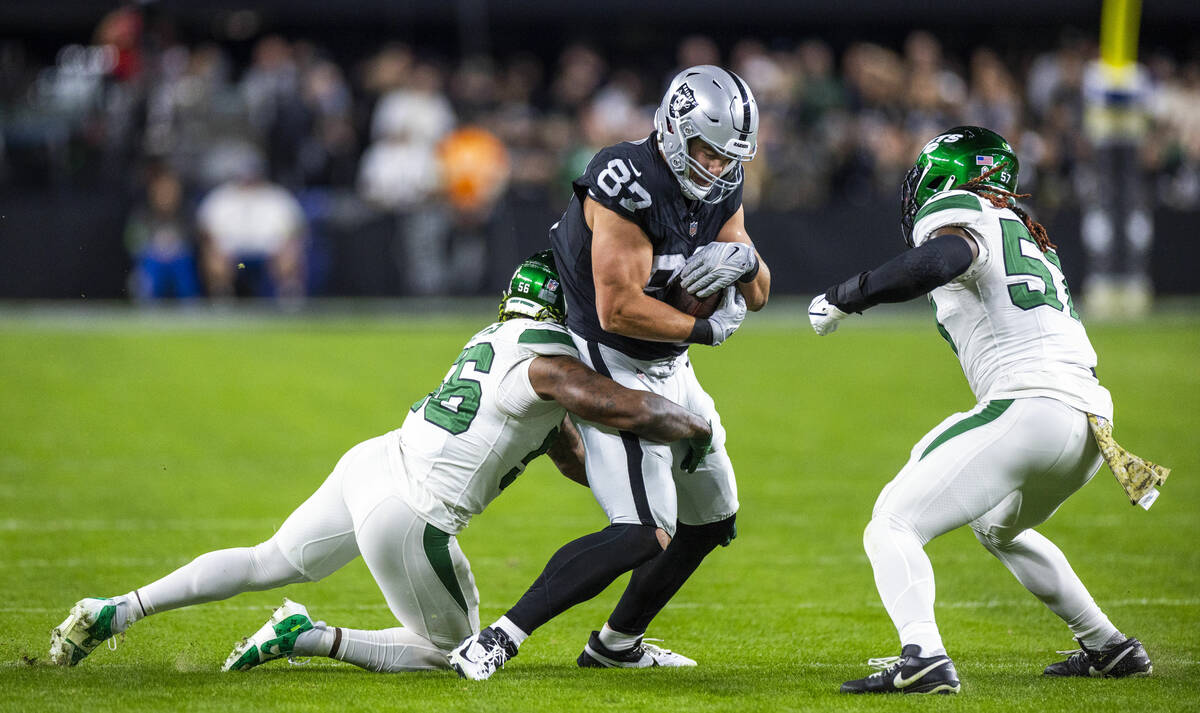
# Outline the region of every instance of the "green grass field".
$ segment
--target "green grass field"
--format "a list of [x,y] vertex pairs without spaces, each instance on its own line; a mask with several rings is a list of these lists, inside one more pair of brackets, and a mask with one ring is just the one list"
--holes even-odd
[[[53,318],[0,315],[0,711],[287,710],[541,711],[866,710],[1058,711],[1193,710],[1200,708],[1200,552],[1195,544],[1200,517],[1200,316],[1178,315],[1141,324],[1091,327],[1101,376],[1117,401],[1117,438],[1128,448],[1176,469],[1152,512],[1131,507],[1106,468],[1041,529],[1060,546],[1118,627],[1144,640],[1157,668],[1144,680],[1044,680],[1039,671],[1073,643],[1068,631],[962,529],[928,546],[938,577],[938,618],[965,685],[958,698],[852,698],[836,693],[841,680],[867,674],[866,658],[899,653],[894,631],[878,601],[860,537],[877,493],[904,461],[913,442],[946,416],[974,405],[960,370],[926,315],[858,318],[823,340],[794,318],[754,319],[724,347],[692,349],[698,372],[721,408],[740,485],[739,537],[732,548],[714,553],[649,631],[701,664],[690,670],[597,671],[576,669],[574,658],[613,605],[625,580],[538,631],[505,670],[482,685],[461,681],[451,673],[379,675],[322,659],[300,668],[277,662],[244,674],[221,674],[219,667],[235,641],[255,630],[286,594],[336,626],[385,627],[395,623],[361,561],[323,581],[157,615],[136,625],[114,651],[101,648],[76,669],[59,669],[45,664],[49,632],[80,596],[122,594],[211,549],[258,543],[321,482],[341,454],[357,442],[398,426],[411,402],[438,382],[470,333],[489,320],[489,312],[471,310],[455,318],[216,319],[108,314]],[[515,601],[559,544],[606,524],[588,491],[557,476],[543,458],[460,537],[482,594],[482,619],[488,623]]]

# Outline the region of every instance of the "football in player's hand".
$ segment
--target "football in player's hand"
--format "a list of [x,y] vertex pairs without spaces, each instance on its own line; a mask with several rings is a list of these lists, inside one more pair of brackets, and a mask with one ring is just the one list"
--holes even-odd
[[666,303],[686,314],[702,319],[710,317],[717,310],[724,293],[724,289],[704,298],[700,298],[688,292],[682,287],[678,273],[667,285],[664,297]]

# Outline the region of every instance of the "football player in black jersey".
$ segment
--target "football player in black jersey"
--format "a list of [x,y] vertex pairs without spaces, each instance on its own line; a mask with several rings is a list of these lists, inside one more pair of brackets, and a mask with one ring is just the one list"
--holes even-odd
[[[635,570],[624,595],[600,631],[593,632],[577,662],[584,667],[693,666],[696,661],[642,641],[648,625],[710,551],[733,540],[738,503],[733,468],[725,449],[725,433],[711,397],[701,388],[686,353],[690,344],[719,345],[739,327],[748,310],[761,310],[769,297],[770,273],[747,235],[741,202],[743,166],[755,156],[759,109],[743,79],[717,66],[705,65],[685,69],[672,80],[655,116],[655,130],[646,138],[601,149],[573,185],[574,194],[564,214],[549,232],[568,303],[568,327],[585,362],[624,386],[656,392],[711,421],[713,452],[693,475],[682,471],[683,450],[576,419],[578,447],[586,461],[588,482],[612,525],[572,542],[555,553],[536,582],[505,616],[459,646],[490,666],[455,668],[468,679],[488,678],[532,631],[569,607],[596,596],[620,574]],[[723,292],[719,308],[708,318],[691,317],[663,301],[672,278],[700,298]]]

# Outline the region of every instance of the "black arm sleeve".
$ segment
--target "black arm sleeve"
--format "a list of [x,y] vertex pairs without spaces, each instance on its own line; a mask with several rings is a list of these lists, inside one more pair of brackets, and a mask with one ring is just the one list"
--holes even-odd
[[844,312],[860,312],[877,304],[902,302],[927,293],[964,273],[970,266],[973,259],[970,245],[959,235],[941,235],[886,262],[874,270],[864,272],[830,288],[826,293],[826,299]]

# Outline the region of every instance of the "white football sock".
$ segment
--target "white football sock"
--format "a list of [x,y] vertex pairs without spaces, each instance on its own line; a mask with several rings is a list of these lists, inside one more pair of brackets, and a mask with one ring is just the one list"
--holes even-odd
[[919,537],[912,528],[885,514],[871,520],[864,533],[864,547],[872,565],[879,595],[898,632],[902,646],[916,644],[921,648],[921,658],[947,654],[934,618],[935,587],[933,570]]
[[530,636],[518,627],[505,616],[503,616],[490,626],[496,628],[505,632],[508,636],[518,647]]
[[1119,631],[1110,636],[1108,640],[1101,645],[1100,648],[1094,650],[1103,652],[1124,642],[1127,637]]
[[264,590],[309,580],[289,563],[275,543],[269,540],[254,547],[231,548],[206,553],[162,578],[131,592],[136,609],[146,616],[181,607],[224,599],[243,592]]
[[302,632],[297,638],[293,649],[295,656],[317,656],[328,657],[337,638],[337,633],[335,628],[327,626],[324,621],[314,622],[314,628],[308,631]]
[[142,608],[138,598],[137,589],[130,593],[112,598],[117,607],[112,622],[112,630],[114,634],[126,631],[131,625],[145,616],[146,614]]
[[301,655],[322,655],[318,651],[327,650],[326,656],[358,666],[371,671],[388,673],[409,671],[445,669],[449,668],[448,654],[426,639],[402,627],[396,627],[383,630],[359,630],[329,627],[322,623],[323,629],[314,629],[301,635],[297,639],[295,652]]
[[975,533],[982,544],[1006,566],[1023,585],[1057,615],[1066,622],[1076,637],[1091,650],[1100,651],[1115,638],[1119,641],[1125,639],[1095,603],[1059,548],[1035,530],[1025,530],[1008,542],[999,541],[983,533]]
[[611,651],[616,652],[624,651],[633,648],[643,636],[643,634],[628,634],[616,631],[606,622],[603,626],[599,633],[600,642]]

